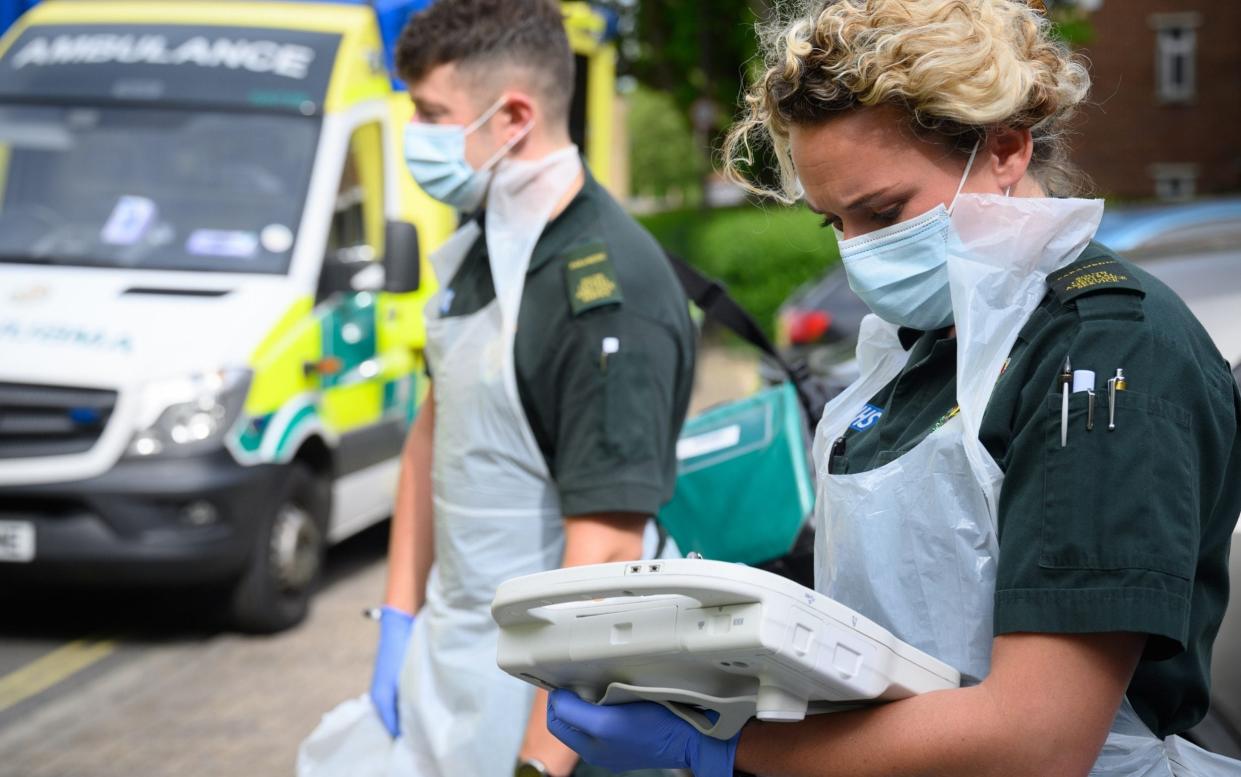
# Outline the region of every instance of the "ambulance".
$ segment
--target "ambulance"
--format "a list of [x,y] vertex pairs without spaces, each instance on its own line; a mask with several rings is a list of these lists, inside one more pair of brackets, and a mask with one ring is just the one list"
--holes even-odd
[[[420,192],[404,168],[400,143],[413,106],[389,72],[395,38],[408,14],[427,2],[193,2],[47,0],[26,12],[0,41],[0,586],[87,585],[191,586],[213,592],[240,629],[263,632],[284,629],[302,620],[321,574],[324,549],[390,516],[404,435],[426,393],[421,305],[435,291],[427,254],[456,227],[458,215]],[[572,128],[597,176],[608,181],[615,60],[606,19],[583,3],[565,3],[566,24],[578,64]]]

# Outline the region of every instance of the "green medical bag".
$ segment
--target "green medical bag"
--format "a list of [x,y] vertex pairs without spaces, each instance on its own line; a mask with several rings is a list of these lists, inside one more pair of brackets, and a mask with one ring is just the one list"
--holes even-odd
[[685,422],[677,445],[678,475],[674,497],[660,512],[657,520],[683,553],[697,552],[708,559],[752,564],[811,586],[813,577],[813,533],[808,520],[813,509],[813,475],[809,462],[809,440],[825,401],[801,368],[795,368],[784,359],[750,315],[715,281],[670,253],[668,259],[687,295],[706,315],[764,353],[787,375],[787,382],[763,390],[747,398],[713,407]]
[[686,421],[677,445],[678,475],[674,497],[659,513],[658,519],[683,553],[696,552],[709,559],[760,565],[790,552],[813,506],[813,482],[807,458],[805,424],[797,394],[791,382],[765,389],[744,399],[712,408]]

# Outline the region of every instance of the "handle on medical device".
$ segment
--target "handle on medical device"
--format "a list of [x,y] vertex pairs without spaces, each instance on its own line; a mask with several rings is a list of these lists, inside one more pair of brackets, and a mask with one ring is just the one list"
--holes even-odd
[[[720,697],[674,688],[641,687],[617,682],[610,684],[599,703],[608,705],[647,701],[659,703],[694,727],[702,734],[723,740],[730,739],[739,732],[754,713],[756,701],[756,696]],[[714,710],[718,715],[714,722],[701,709]]]
[[[777,587],[787,593],[809,597],[813,602],[814,593],[762,571],[735,564],[696,560],[649,560],[566,568],[508,580],[500,585],[492,605],[492,616],[501,627],[554,622],[552,616],[537,612],[540,608],[575,602],[587,603],[601,599],[674,595],[696,601],[701,607],[718,607],[760,602],[761,591]],[[644,699],[660,703],[705,734],[719,738],[731,738],[752,715],[764,720],[795,721],[805,717],[808,701],[802,694],[791,692],[760,676],[755,696],[720,698],[678,689],[650,688],[611,683],[600,702],[605,704]],[[712,709],[721,715],[714,723],[697,708]],[[593,695],[585,687],[579,692],[585,698]]]
[[[753,581],[743,579],[755,572],[743,566],[717,562],[672,560],[617,563],[590,567],[572,567],[506,581],[499,588],[492,605],[492,616],[501,627],[549,621],[533,611],[551,605],[599,599],[661,595],[677,595],[696,600],[703,608],[757,602]],[[693,564],[701,573],[682,573],[667,568],[684,563]],[[718,565],[728,568],[729,575],[711,574]],[[642,570],[626,575],[626,568]],[[605,574],[599,567],[614,567]]]

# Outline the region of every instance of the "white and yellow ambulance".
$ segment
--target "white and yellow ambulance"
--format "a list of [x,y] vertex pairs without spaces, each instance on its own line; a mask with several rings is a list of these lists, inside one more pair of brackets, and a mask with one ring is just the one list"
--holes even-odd
[[[282,629],[302,619],[320,571],[324,548],[390,515],[402,440],[425,392],[421,306],[435,286],[425,256],[455,228],[457,215],[419,192],[402,165],[401,134],[413,108],[388,76],[380,19],[362,3],[49,0],[28,11],[0,42],[0,586],[85,582],[201,585],[225,591],[236,624],[253,631]],[[582,3],[566,3],[566,21],[580,65],[573,126],[598,176],[608,179],[614,56],[601,18]]]

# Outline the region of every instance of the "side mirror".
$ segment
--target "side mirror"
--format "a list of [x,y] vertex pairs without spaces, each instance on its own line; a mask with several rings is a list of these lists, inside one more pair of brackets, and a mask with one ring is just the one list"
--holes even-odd
[[403,221],[391,220],[386,223],[385,232],[385,253],[383,260],[385,275],[384,290],[394,293],[406,293],[416,291],[420,288],[420,253],[417,229],[413,224]]
[[357,292],[377,292],[385,289],[385,268],[377,262],[370,262],[369,264],[356,272],[350,280],[350,287]]
[[374,254],[370,246],[361,245],[340,248],[328,253],[321,268],[316,299],[323,300],[336,293],[347,293],[360,290],[354,282],[355,276],[365,273],[369,269],[382,270],[378,262],[374,261]]

